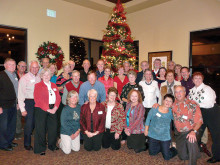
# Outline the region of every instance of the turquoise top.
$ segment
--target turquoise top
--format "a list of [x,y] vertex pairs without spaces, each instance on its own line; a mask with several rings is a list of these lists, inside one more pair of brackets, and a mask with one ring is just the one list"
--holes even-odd
[[53,75],[50,80],[52,82],[56,84],[57,76],[55,75]]

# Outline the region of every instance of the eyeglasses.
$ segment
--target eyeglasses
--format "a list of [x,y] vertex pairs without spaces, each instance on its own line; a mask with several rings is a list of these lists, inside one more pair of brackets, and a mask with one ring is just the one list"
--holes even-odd
[[26,68],[28,66],[24,66],[18,65],[19,67]]

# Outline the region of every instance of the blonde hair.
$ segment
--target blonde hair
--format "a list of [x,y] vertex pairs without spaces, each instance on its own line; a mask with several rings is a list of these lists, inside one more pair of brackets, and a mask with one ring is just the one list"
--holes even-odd
[[[55,66],[55,70],[54,74],[56,75],[58,72],[57,65],[54,63],[50,63],[48,66],[49,69],[50,67],[50,66],[54,65]],[[53,76],[53,75],[52,74],[52,76]]]
[[79,100],[79,96],[78,93],[74,90],[70,90],[72,91],[68,92],[66,100],[66,104],[69,105],[69,99],[74,96],[77,96],[77,104]]
[[51,77],[51,72],[49,68],[45,68],[41,70],[43,71],[40,72],[40,77],[42,78],[45,73],[48,72]]

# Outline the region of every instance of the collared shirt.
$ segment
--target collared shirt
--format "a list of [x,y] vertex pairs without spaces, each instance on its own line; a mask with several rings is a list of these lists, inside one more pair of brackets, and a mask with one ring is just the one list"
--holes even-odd
[[109,88],[114,86],[114,82],[112,78],[110,76],[107,81],[106,79],[105,81],[105,77],[103,76],[104,77],[100,77],[98,80],[102,83],[103,83],[105,87],[106,95],[107,97],[107,93]]
[[144,99],[143,104],[145,108],[152,108],[152,107],[156,102],[157,104],[157,98],[161,97],[160,96],[160,92],[158,87],[158,83],[154,80],[152,80],[151,84],[148,85],[144,82],[146,81],[143,81],[139,82],[139,85],[143,87],[142,88],[144,93],[145,98]]
[[10,79],[14,87],[17,98],[18,96],[18,79],[15,72],[12,73],[6,70],[5,71],[6,73]]
[[206,85],[203,83],[198,87],[194,87],[190,90],[189,97],[190,100],[194,100],[195,102],[199,104],[200,108],[212,108],[216,102],[216,96],[215,92],[210,86]]
[[97,76],[97,81],[98,79],[99,78],[104,76],[104,70],[101,72],[100,73],[98,69],[96,72]]
[[39,75],[39,74],[35,76],[36,75],[34,75],[30,72],[28,72],[28,73],[21,77],[21,79],[19,81],[18,95],[18,99],[19,107],[21,111],[22,112],[26,111],[25,108],[25,102],[24,104],[25,99],[34,99],[34,96],[33,96],[35,84],[41,81],[41,79]]
[[199,107],[196,102],[188,99],[186,99],[182,102],[179,102],[176,100],[173,105],[172,111],[173,111],[174,122],[177,130],[179,131],[177,132],[185,132],[189,131],[194,128],[195,124],[199,122],[203,122],[201,111]]
[[106,117],[105,128],[106,128],[110,129],[111,127],[111,114],[114,107],[115,106],[107,106],[107,112]]
[[183,78],[181,81],[180,80],[182,86],[184,86],[186,90],[186,96],[188,96],[190,89],[191,89],[195,86],[192,80],[192,77],[189,77],[186,82]]
[[49,82],[50,83],[45,83],[45,82],[43,83],[47,86],[49,95],[49,104],[55,104],[56,100],[56,96],[54,91],[53,91],[51,87],[51,83]]

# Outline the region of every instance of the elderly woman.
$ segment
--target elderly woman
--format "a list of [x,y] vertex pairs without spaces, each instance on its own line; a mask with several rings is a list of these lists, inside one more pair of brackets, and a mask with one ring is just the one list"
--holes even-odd
[[161,97],[159,97],[159,103],[161,106],[162,102],[162,97],[163,99],[166,94],[170,94],[174,95],[174,90],[175,86],[180,85],[182,84],[178,81],[174,80],[174,72],[170,70],[168,72],[167,70],[166,77],[166,81],[161,84],[160,93],[161,93]]
[[55,83],[50,82],[51,77],[51,73],[49,69],[43,69],[40,74],[42,79],[42,81],[36,84],[35,85],[34,91],[35,111],[35,125],[34,146],[34,153],[42,155],[45,155],[46,147],[46,135],[48,132],[48,149],[52,150],[52,151],[60,149],[56,146],[57,135],[56,137],[57,131],[57,117],[56,112],[58,108],[61,101],[61,98],[57,87]]
[[121,104],[119,104],[116,100],[118,93],[117,89],[114,87],[112,87],[108,89],[108,100],[102,104],[105,106],[106,115],[105,130],[102,141],[102,147],[105,148],[109,148],[111,145],[112,150],[116,150],[120,149],[121,145],[120,140],[121,139],[120,136],[124,127],[125,117],[125,113],[123,108]]
[[48,68],[50,69],[51,73],[52,76],[50,81],[56,84],[57,76],[56,75],[58,71],[57,68],[56,64],[52,63],[50,63]]
[[174,68],[175,74],[175,80],[177,81],[181,81],[183,78],[181,72],[181,68],[183,67],[179,64],[176,64]]
[[127,104],[125,112],[126,116],[125,128],[125,132],[127,136],[127,145],[129,149],[134,149],[135,152],[138,153],[143,151],[146,150],[145,142],[144,127],[144,122],[143,124],[145,110],[143,105],[142,102],[142,98],[141,93],[137,90],[133,89],[129,92],[128,97],[128,104]]
[[171,108],[174,101],[174,96],[170,94],[166,94],[164,97],[162,105],[155,109],[153,107],[148,114],[148,116],[145,125],[145,130],[144,134],[149,137],[149,154],[152,155],[156,155],[160,152],[162,152],[163,157],[166,161],[177,155],[177,152],[175,148],[170,148],[171,141],[170,128],[170,124],[172,119],[173,121],[173,116]]
[[60,147],[65,154],[68,154],[72,151],[71,150],[75,151],[79,151],[80,149],[80,108],[81,108],[79,104],[78,106],[78,99],[79,101],[78,93],[75,91],[73,90],[69,92],[67,96],[67,104],[63,109],[61,116],[61,135],[60,144],[59,142]]
[[203,82],[204,78],[203,74],[199,72],[195,72],[193,75],[193,81],[195,85],[190,91],[189,95],[189,99],[193,100],[199,104],[202,114],[203,120],[203,124],[200,129],[199,132],[199,137],[198,141],[200,145],[200,140],[206,127],[208,127],[209,131],[210,131],[213,143],[212,146],[212,151],[213,157],[206,162],[211,163],[220,162],[220,143],[219,139],[220,135],[220,110],[217,104],[216,103],[216,95],[214,90],[209,86],[204,84]]
[[145,108],[145,110],[144,121],[145,121],[149,111],[156,102],[157,104],[157,100],[160,96],[160,92],[159,90],[157,81],[153,80],[152,71],[148,69],[146,70],[145,70],[144,74],[143,79],[140,83],[139,81],[139,85],[142,86],[145,98],[144,99],[143,104]]
[[103,133],[105,130],[105,122],[106,116],[105,107],[100,103],[99,103],[96,101],[98,93],[97,92],[95,89],[92,89],[88,91],[88,96],[89,102],[81,107],[80,120],[81,129],[83,134],[84,144],[84,148],[88,151],[93,151],[91,150],[97,151],[101,149],[102,139]]
[[159,83],[158,84],[159,89],[160,89],[161,83],[165,82],[166,80],[166,71],[167,71],[165,67],[161,67],[159,70],[158,77],[157,76],[155,80]]
[[109,66],[105,66],[104,71],[104,76],[97,79],[99,80],[99,81],[103,83],[105,87],[106,95],[107,97],[107,93],[109,88],[114,86],[114,83],[113,78],[110,77],[111,73],[111,67]]

